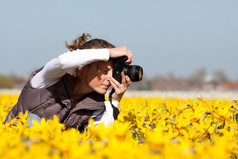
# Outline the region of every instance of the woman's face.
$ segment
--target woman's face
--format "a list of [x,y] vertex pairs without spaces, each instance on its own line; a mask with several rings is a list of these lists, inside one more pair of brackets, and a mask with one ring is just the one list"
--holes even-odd
[[109,81],[109,76],[113,76],[112,75],[113,62],[110,60],[107,62],[101,61],[95,62],[87,66],[84,71],[84,79],[87,81],[85,81],[89,88],[90,89],[92,89],[92,91],[95,91],[100,94],[106,94],[107,90],[110,86],[111,85]]

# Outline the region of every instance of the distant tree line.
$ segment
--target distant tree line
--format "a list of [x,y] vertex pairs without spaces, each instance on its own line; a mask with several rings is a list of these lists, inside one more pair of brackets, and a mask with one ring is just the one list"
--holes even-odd
[[238,90],[238,79],[234,81],[230,80],[223,70],[218,70],[214,71],[212,75],[208,76],[205,68],[201,68],[196,70],[195,70],[193,74],[186,78],[182,77],[178,77],[174,76],[171,72],[163,76],[157,75],[150,79],[148,79],[144,76],[142,81],[138,82],[133,82],[129,88],[129,89],[134,90]]
[[15,88],[20,89],[24,86],[27,80],[26,78],[18,76],[13,74],[9,75],[2,75],[4,74],[0,75],[0,89],[6,88],[9,89]]
[[[132,90],[219,90],[238,90],[238,80],[234,81],[230,80],[227,76],[223,70],[217,70],[213,72],[212,76],[208,76],[206,70],[207,69],[201,68],[196,70],[195,70],[193,74],[186,78],[182,77],[177,77],[170,73],[167,74],[162,76],[160,75],[155,75],[153,78],[149,79],[145,76],[144,76],[142,81],[138,82],[132,82],[131,86],[127,89]],[[25,84],[27,80],[27,78],[22,77],[13,74],[9,75],[0,75],[0,89],[3,88],[13,89],[12,88],[22,89]]]

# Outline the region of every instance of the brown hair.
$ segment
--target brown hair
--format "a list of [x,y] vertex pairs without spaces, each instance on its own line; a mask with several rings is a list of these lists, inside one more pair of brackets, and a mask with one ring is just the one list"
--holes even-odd
[[96,49],[103,48],[114,48],[115,46],[102,39],[93,39],[89,40],[91,36],[91,35],[87,33],[83,33],[80,37],[76,38],[70,45],[66,42],[65,43],[67,48],[71,51],[79,49],[92,49],[92,48]]

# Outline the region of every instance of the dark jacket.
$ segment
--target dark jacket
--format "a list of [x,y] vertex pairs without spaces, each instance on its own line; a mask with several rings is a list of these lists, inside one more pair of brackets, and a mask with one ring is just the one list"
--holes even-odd
[[51,86],[46,88],[33,88],[31,85],[31,81],[35,74],[41,70],[40,69],[32,73],[28,81],[24,87],[20,95],[17,103],[12,109],[9,113],[4,123],[8,122],[12,119],[18,117],[19,111],[24,113],[27,111],[35,114],[42,118],[51,119],[53,115],[57,115],[60,122],[65,124],[66,128],[74,127],[75,129],[77,126],[80,131],[87,123],[90,117],[95,111],[100,110],[103,112],[105,109],[104,103],[105,99],[104,95],[99,94],[95,92],[90,93],[86,95],[76,102],[74,107],[72,101],[73,97],[73,93],[77,78],[75,71],[71,70],[66,73],[58,82]]

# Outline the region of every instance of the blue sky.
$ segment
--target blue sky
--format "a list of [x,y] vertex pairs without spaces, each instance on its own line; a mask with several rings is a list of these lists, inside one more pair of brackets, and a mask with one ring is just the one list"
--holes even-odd
[[73,0],[69,1],[55,0],[48,1],[44,0],[40,1],[24,0],[19,1],[15,0],[9,0],[7,1],[2,1],[0,7],[0,47],[1,51],[0,56],[0,74],[7,74],[14,73],[23,76],[27,76],[36,68],[40,67],[53,58],[67,51],[64,42],[66,41],[69,43],[84,32],[90,33],[93,38],[102,38],[112,43],[117,46],[127,46],[134,54],[134,64],[141,65],[144,69],[144,74],[149,78],[157,75],[164,75],[168,73],[172,73],[176,76],[187,77],[200,68],[206,68],[208,74],[212,74],[216,70],[224,70],[229,78],[238,79],[238,19],[238,0],[232,0],[153,0],[147,1],[131,0],[109,1],[111,0],[89,1]]

